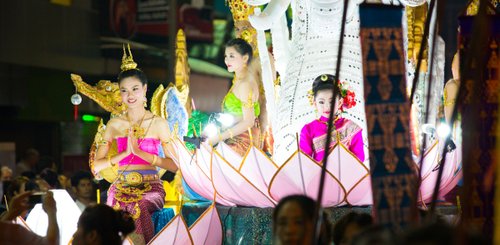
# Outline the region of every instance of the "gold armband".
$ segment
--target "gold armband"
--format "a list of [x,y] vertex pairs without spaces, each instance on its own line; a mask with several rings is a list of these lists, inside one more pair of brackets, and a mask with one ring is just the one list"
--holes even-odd
[[445,101],[444,104],[444,106],[451,106],[455,104],[455,100],[448,100],[450,101]]
[[111,157],[109,154],[107,158],[109,163],[111,167],[114,167],[115,165],[116,164],[111,161]]
[[242,102],[242,107],[245,108],[253,108],[254,106],[253,95],[251,90],[250,92],[246,102]]
[[161,144],[163,145],[167,145],[171,143],[172,143],[172,141],[174,140],[170,139],[167,141],[162,141]]
[[109,145],[112,143],[110,141],[106,140],[102,140],[96,145],[100,146]]
[[158,158],[156,155],[153,155],[153,162],[152,160],[151,165],[156,166],[156,162]]

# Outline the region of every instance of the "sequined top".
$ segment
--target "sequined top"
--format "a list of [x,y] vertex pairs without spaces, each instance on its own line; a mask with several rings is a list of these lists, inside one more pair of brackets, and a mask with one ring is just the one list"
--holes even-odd
[[[222,104],[222,110],[223,112],[227,112],[233,114],[237,116],[242,116],[243,112],[242,111],[244,101],[243,103],[234,93],[230,92],[229,92],[225,97]],[[260,114],[260,105],[258,102],[254,102],[253,106],[254,108],[254,113],[257,118]]]
[[[162,142],[158,139],[152,138],[144,138],[142,139],[138,139],[138,144],[140,149],[145,152],[156,155],[160,154],[159,153],[159,148]],[[143,159],[138,156],[131,153],[131,154],[122,159],[119,163],[119,166],[130,165],[150,165],[150,163]],[[127,148],[128,137],[117,137],[116,140],[117,145],[117,149],[119,153],[125,151]]]

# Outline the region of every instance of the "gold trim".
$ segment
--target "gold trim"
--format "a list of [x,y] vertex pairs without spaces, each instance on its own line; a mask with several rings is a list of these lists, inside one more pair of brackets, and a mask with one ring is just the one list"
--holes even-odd
[[[436,140],[433,145],[429,149],[424,152],[423,158],[425,159],[436,146],[437,148],[437,146],[439,142]],[[421,167],[419,166],[420,160],[420,158],[418,162],[412,161],[416,167],[417,172],[418,170],[417,174],[419,174]],[[421,182],[427,178],[430,174],[430,173],[423,176],[421,176]],[[438,158],[438,156],[435,157]],[[438,154],[437,152],[436,154]],[[422,162],[423,164],[423,161]]]
[[349,194],[364,180],[365,180],[367,176],[368,178],[370,175],[370,173],[368,173],[366,174],[357,181],[346,194],[346,203],[351,206],[354,206],[349,202],[348,198]]
[[[299,149],[295,151],[275,173],[271,179],[268,189],[268,192],[271,198],[277,200],[271,193],[271,187],[273,186],[273,182],[275,178],[288,163],[290,163],[290,160],[294,157],[300,153],[305,157],[309,159],[315,164],[319,167],[321,168],[322,166],[309,156]],[[344,192],[344,196],[342,200],[336,205],[334,206],[338,206],[341,204],[346,201],[347,196],[346,194],[347,192],[345,188],[339,180],[327,169],[326,168],[326,173],[330,175],[339,185],[343,191]]]
[[[208,179],[212,186],[213,192],[214,190],[214,195],[220,196],[218,197],[223,200],[228,204],[236,205],[234,203],[228,200],[218,193],[214,185],[212,180],[199,165],[198,160],[198,155],[194,153],[191,153],[187,148],[180,140],[176,135],[174,138],[175,142],[176,141],[180,143],[180,144],[187,154],[192,155],[196,158],[195,164],[196,166],[204,176]],[[181,173],[182,173],[182,169],[179,164],[179,168],[181,169]],[[211,155],[210,160],[211,162],[212,157]],[[209,169],[211,167],[211,163],[210,162],[210,166]],[[210,198],[204,197],[208,199]],[[204,145],[201,146],[205,147]],[[178,145],[178,143],[175,144]],[[215,201],[215,200],[216,199],[212,200]]]
[[194,244],[193,240],[186,222],[185,221],[181,214],[181,212],[178,213],[180,214],[176,214],[156,235],[148,242],[148,244],[152,244],[164,231],[165,230],[174,222],[176,218],[178,218],[180,219],[180,223],[182,223],[186,229],[190,243],[190,244]]
[[[225,163],[237,173],[249,184],[256,190],[259,192],[268,199],[271,203],[275,205],[277,203],[267,195],[261,191],[244,176],[235,168],[219,153],[215,150],[214,151],[213,149],[212,154],[215,154]],[[213,179],[213,165],[212,160],[213,162],[213,158],[212,156],[211,163],[211,172],[212,182],[215,189],[215,185]],[[230,201],[233,203],[235,202]]]
[[[210,211],[210,210],[214,209],[217,210],[215,206],[215,202],[212,202],[212,203],[198,218],[189,228],[189,230],[190,232],[192,228],[203,219],[205,215],[206,216]],[[220,217],[219,220],[220,222]],[[217,214],[217,211],[216,212]],[[222,224],[221,225],[222,227]]]

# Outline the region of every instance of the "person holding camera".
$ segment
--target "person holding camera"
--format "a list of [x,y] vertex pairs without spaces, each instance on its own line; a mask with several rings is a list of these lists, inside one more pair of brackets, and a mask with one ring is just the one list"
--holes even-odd
[[18,245],[27,244],[39,244],[44,245],[59,244],[59,228],[57,223],[56,214],[57,212],[56,203],[53,197],[53,193],[49,191],[46,194],[43,201],[43,208],[48,217],[48,221],[47,236],[42,237],[14,222],[16,218],[30,207],[29,198],[34,192],[28,191],[14,196],[10,202],[9,209],[0,218],[0,244],[6,244],[4,245],[14,244]]

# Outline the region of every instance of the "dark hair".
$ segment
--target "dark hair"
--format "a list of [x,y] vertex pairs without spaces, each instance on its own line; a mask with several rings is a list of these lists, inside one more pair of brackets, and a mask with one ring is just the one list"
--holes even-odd
[[92,180],[92,178],[93,178],[91,173],[87,171],[77,171],[71,178],[71,185],[76,188],[82,179],[87,179]]
[[312,85],[312,91],[315,98],[318,92],[318,91],[327,90],[332,90],[334,86],[334,85],[337,81],[337,80],[334,75],[327,74],[323,74],[317,77],[316,77]]
[[40,178],[41,178],[47,182],[50,186],[51,188],[55,188],[57,189],[61,188],[61,186],[59,182],[58,175],[56,172],[49,168],[46,168],[40,172]]
[[142,84],[143,85],[147,85],[148,83],[147,77],[146,77],[145,73],[138,69],[129,69],[131,70],[126,70],[121,72],[118,76],[118,82],[120,83],[123,79],[131,77],[134,77],[138,79]]
[[[441,222],[434,222],[436,223],[425,224],[419,227],[406,231],[406,234],[403,234],[403,240],[401,244],[438,244],[443,245],[452,244],[456,244],[457,241],[454,239],[457,237],[455,229],[451,226],[445,223]],[[467,237],[465,234],[463,238]]]
[[252,61],[253,55],[253,50],[251,45],[243,39],[239,38],[234,38],[236,39],[232,39],[226,43],[226,48],[229,47],[233,47],[239,54],[244,55],[248,55],[249,59],[248,57],[247,63],[248,65]]
[[21,174],[21,176],[25,177],[29,179],[35,179],[36,177],[36,173],[33,171],[29,170],[27,171],[23,171]]
[[9,183],[8,187],[4,186],[5,193],[7,197],[9,200],[15,196],[17,194],[19,194],[22,185],[24,184],[24,187],[25,191],[34,191],[39,189],[38,186],[35,181],[23,176],[18,176]]
[[344,237],[346,228],[351,224],[355,224],[361,228],[365,228],[370,226],[373,222],[373,218],[369,214],[363,213],[350,212],[345,215],[336,222],[333,229],[333,238],[334,244],[340,244],[340,243]]
[[96,231],[101,240],[101,244],[121,245],[123,240],[127,235],[135,230],[135,226],[134,221],[129,214],[123,211],[116,211],[112,208],[103,204],[96,204],[98,205],[93,205],[86,208],[81,215],[78,222],[78,229],[82,228],[84,234],[85,234],[91,231]]
[[[309,197],[304,195],[290,195],[280,200],[280,201],[275,208],[273,214],[273,228],[276,233],[276,228],[278,216],[281,210],[286,203],[294,202],[299,205],[304,215],[305,220],[312,222],[314,218],[316,210],[316,201]],[[330,239],[330,234],[331,226],[326,213],[323,213],[323,223],[322,230],[320,236],[320,244],[327,244]]]

